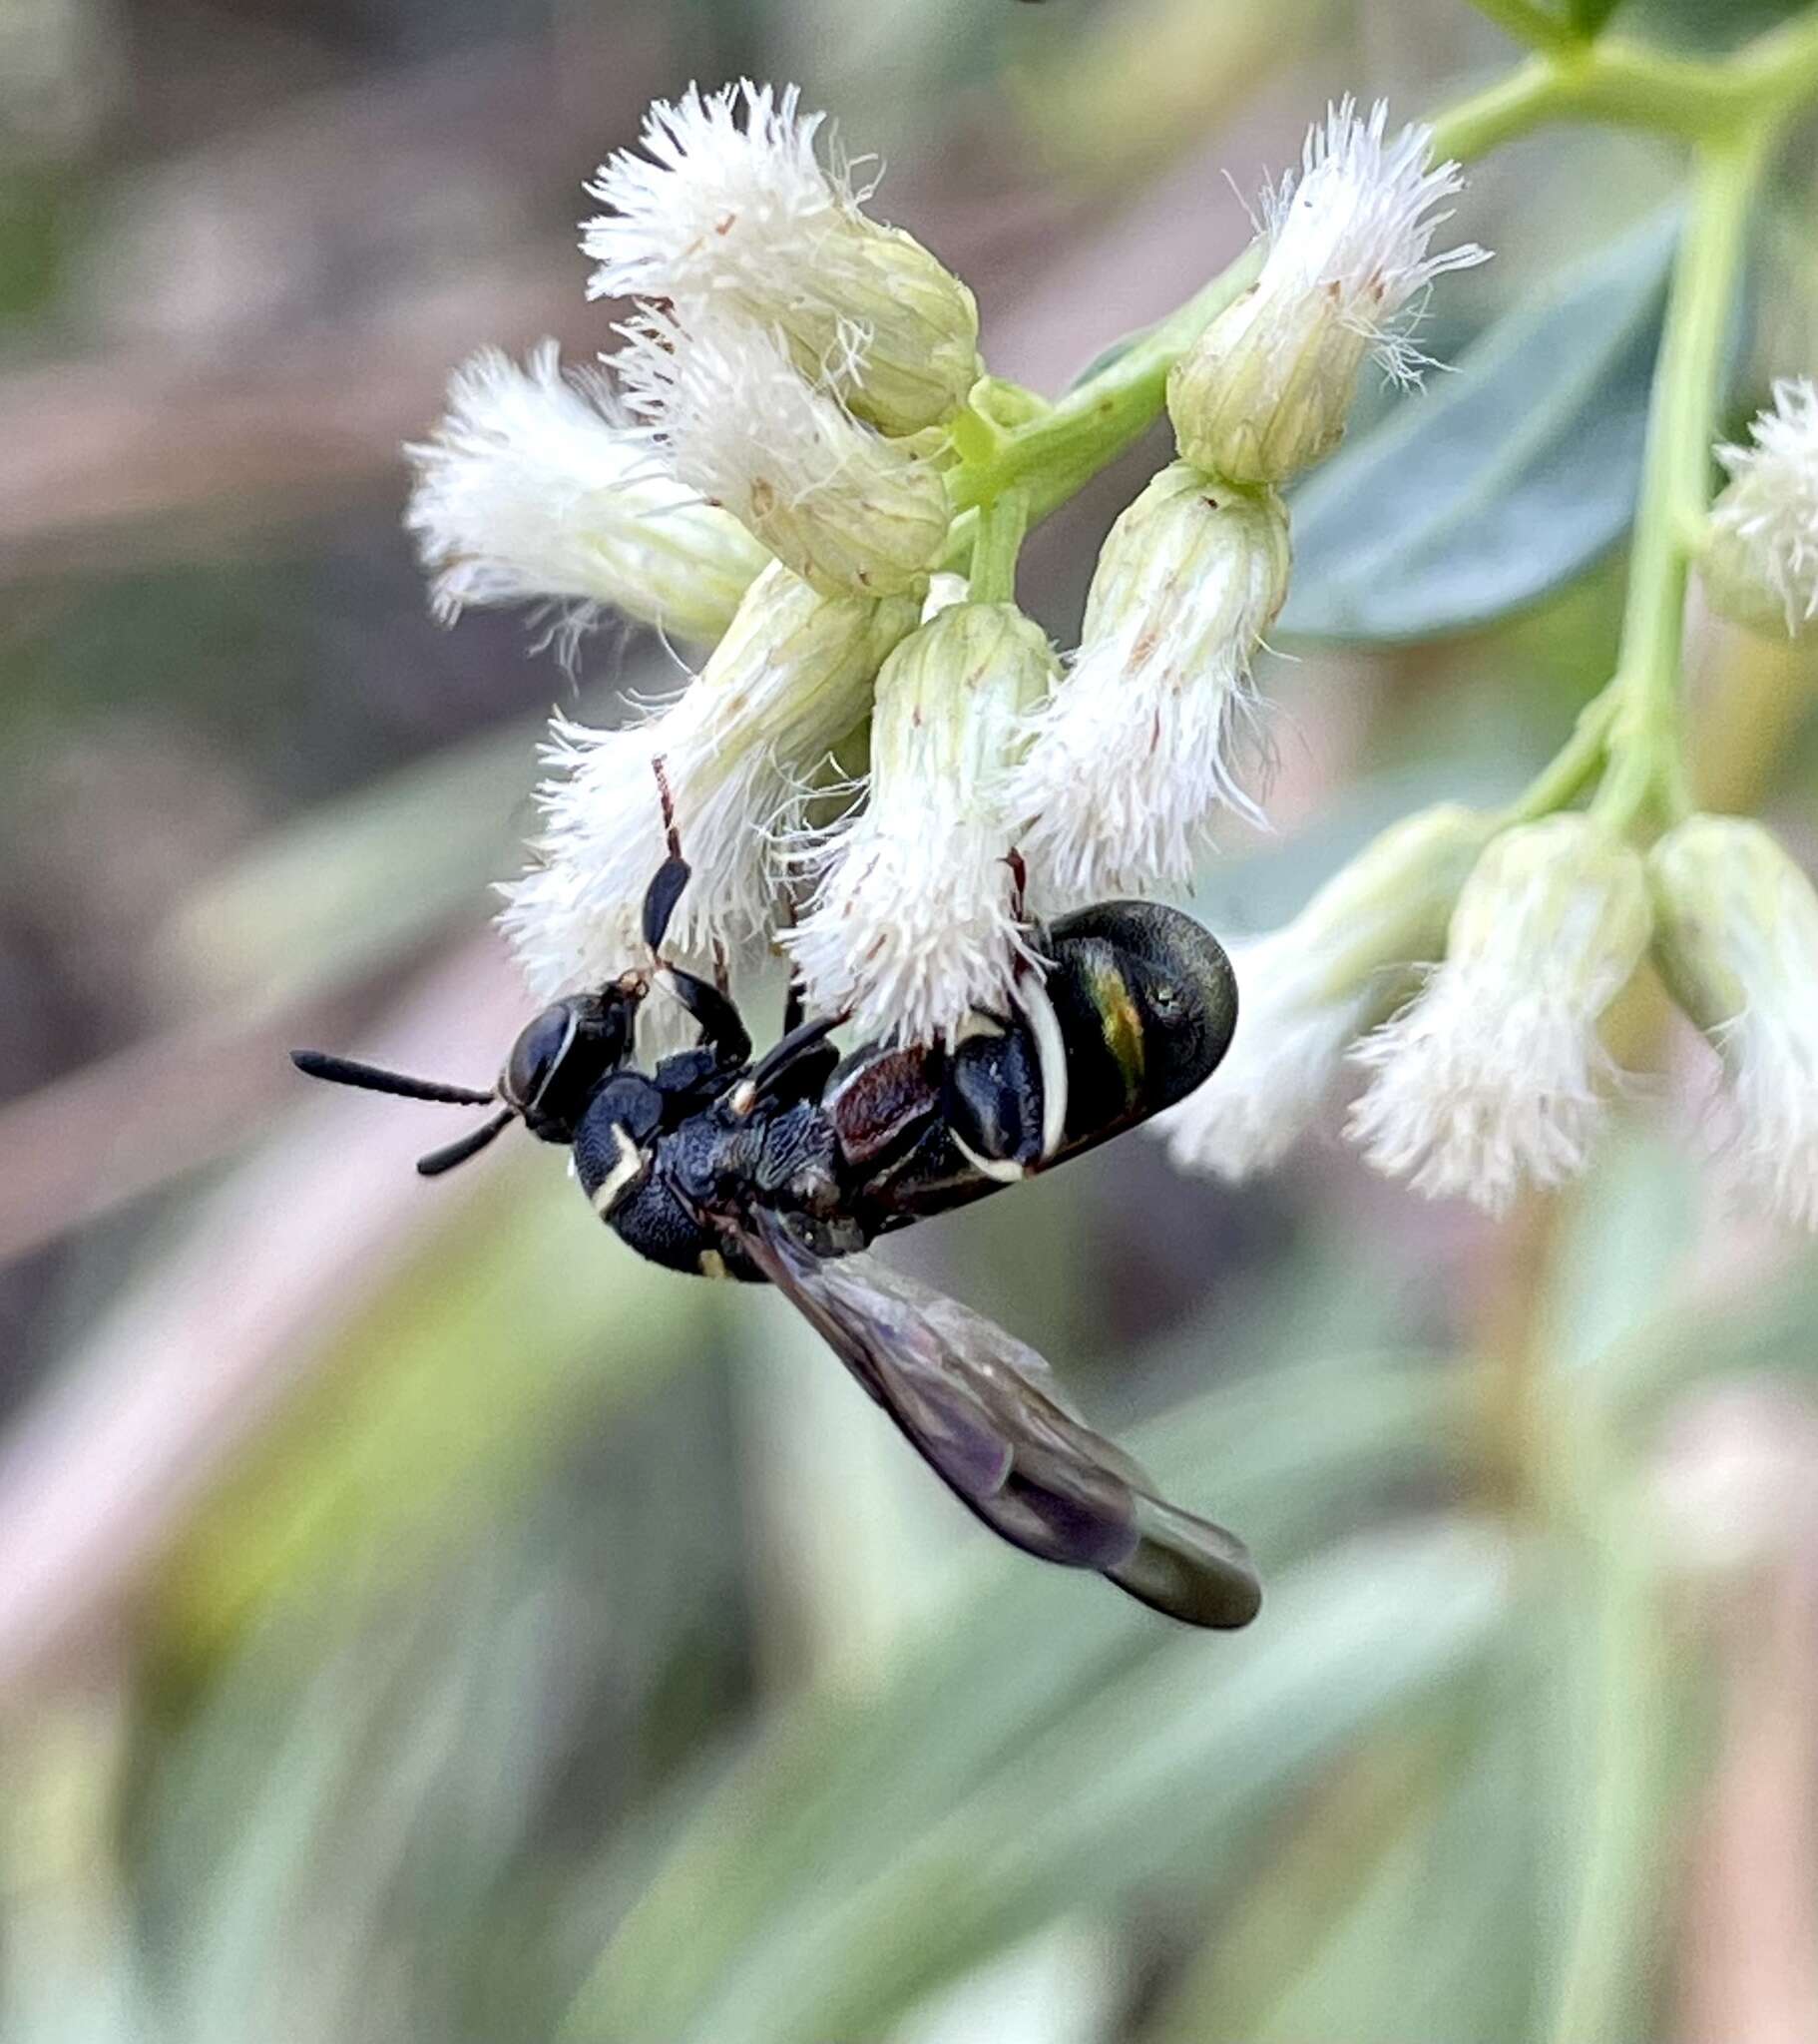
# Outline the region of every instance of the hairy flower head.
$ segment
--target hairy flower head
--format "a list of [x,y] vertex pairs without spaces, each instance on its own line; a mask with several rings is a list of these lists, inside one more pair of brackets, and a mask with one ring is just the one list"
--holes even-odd
[[630,405],[661,442],[677,478],[732,512],[779,559],[825,594],[883,597],[918,591],[947,544],[949,512],[941,476],[905,442],[886,439],[854,417],[831,388],[810,382],[791,360],[778,335],[715,309],[682,326],[667,315],[650,313],[627,330],[627,346],[616,359]]
[[1409,306],[1437,275],[1487,259],[1487,252],[1472,244],[1432,254],[1432,236],[1451,214],[1433,210],[1463,188],[1457,163],[1430,164],[1432,130],[1415,125],[1386,140],[1386,107],[1379,101],[1365,121],[1347,96],[1307,137],[1299,180],[1289,174],[1265,197],[1265,252],[1258,282],[1215,318],[1168,375],[1168,403],[1181,455],[1206,471],[1244,482],[1284,482],[1330,452],[1342,436],[1362,362],[1372,351],[1398,379],[1413,376],[1420,361],[1408,338]]
[[438,618],[450,624],[464,607],[533,603],[566,607],[566,631],[578,631],[607,605],[684,638],[710,641],[722,633],[767,556],[738,522],[666,473],[643,432],[630,424],[608,382],[596,371],[562,372],[555,341],[543,341],[521,367],[498,349],[484,348],[456,371],[449,384],[447,413],[430,440],[405,448],[418,474],[404,521],[432,578],[432,602]]
[[1236,1182],[1273,1167],[1316,1120],[1336,1085],[1348,1049],[1362,1031],[1399,1004],[1415,967],[1440,956],[1458,893],[1491,832],[1488,819],[1458,804],[1443,804],[1398,821],[1331,877],[1290,923],[1233,950],[1233,963],[1242,993],[1235,1036],[1219,1068],[1187,1099],[1151,1124],[1176,1167]]
[[1020,841],[1043,912],[1084,904],[1105,894],[1189,880],[1207,823],[1221,805],[1250,806],[1237,786],[1229,757],[1234,731],[1255,704],[1249,675],[1254,651],[1283,601],[1290,560],[1286,514],[1272,491],[1249,492],[1211,481],[1181,462],[1160,472],[1121,516],[1104,545],[1089,594],[1082,641],[1065,682],[1029,718],[1027,754],[1015,774],[1010,798],[1022,821]]
[[1508,830],[1489,846],[1466,881],[1450,923],[1446,958],[1411,1005],[1365,1040],[1354,1055],[1372,1078],[1351,1112],[1349,1131],[1378,1170],[1405,1176],[1428,1197],[1464,1196],[1491,1212],[1504,1211],[1524,1182],[1553,1187],[1581,1173],[1604,1111],[1599,1085],[1610,1063],[1596,1033],[1599,1016],[1630,978],[1645,949],[1651,924],[1641,857],[1587,814],[1566,812]]
[[1700,567],[1708,601],[1720,614],[1757,631],[1798,635],[1818,620],[1818,385],[1805,378],[1776,381],[1772,408],[1757,415],[1750,425],[1751,446],[1721,445],[1715,452],[1731,479],[1711,510]]
[[871,766],[864,806],[806,851],[821,873],[807,915],[781,938],[801,973],[814,1010],[851,1013],[860,1034],[916,1042],[954,1036],[975,1008],[1008,1011],[1019,966],[1033,956],[1024,936],[1009,854],[1015,845],[1002,784],[1022,709],[1051,684],[1058,666],[1044,634],[1012,605],[965,602],[943,609],[894,650],[878,675],[871,729]]
[[761,574],[699,676],[662,713],[630,729],[597,731],[558,717],[544,757],[553,773],[538,792],[545,822],[530,870],[507,887],[502,921],[534,992],[541,997],[604,980],[642,961],[638,916],[645,890],[667,849],[655,762],[661,761],[684,854],[694,872],[672,925],[677,952],[706,959],[717,945],[731,953],[770,927],[777,905],[771,845],[831,750],[865,713],[872,681],[885,654],[916,622],[912,602],[823,598],[777,563]]
[[1818,898],[1810,881],[1768,829],[1753,820],[1697,814],[1665,833],[1647,857],[1656,921],[1655,955],[1662,977],[1680,1005],[1714,1045],[1728,1078],[1727,1161],[1740,1184],[1779,1215],[1818,1233]]
[[746,81],[703,95],[692,85],[681,100],[652,107],[639,148],[613,156],[588,188],[610,211],[585,225],[582,248],[596,262],[589,293],[670,300],[686,325],[705,307],[730,306],[750,322],[779,332],[797,367],[812,378],[836,355],[852,355],[847,401],[855,414],[889,434],[911,433],[944,420],[961,404],[979,374],[977,310],[971,292],[909,235],[870,220],[861,209],[874,187],[856,187],[843,160],[823,167],[814,147],[824,116],[800,113],[797,87],[775,90]]

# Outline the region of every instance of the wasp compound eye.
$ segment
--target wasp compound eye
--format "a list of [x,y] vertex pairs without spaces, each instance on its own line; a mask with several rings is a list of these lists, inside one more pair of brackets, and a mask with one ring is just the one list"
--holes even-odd
[[513,1045],[500,1086],[504,1097],[523,1113],[536,1108],[577,1033],[578,1018],[571,1004],[564,1001],[543,1011],[524,1028]]

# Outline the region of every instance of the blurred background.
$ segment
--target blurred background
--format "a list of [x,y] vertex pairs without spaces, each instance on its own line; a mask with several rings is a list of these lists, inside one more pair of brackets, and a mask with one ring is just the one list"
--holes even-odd
[[[518,1140],[431,1190],[409,1161],[448,1132],[435,1111],[307,1090],[282,1053],[314,1042],[484,1084],[528,1008],[489,926],[488,884],[516,868],[542,716],[667,686],[672,656],[633,632],[597,633],[570,674],[509,615],[434,628],[400,524],[403,441],[433,424],[447,371],[480,342],[608,345],[574,243],[584,176],[688,79],[789,78],[889,169],[880,204],[975,285],[992,368],[1051,391],[1240,249],[1248,199],[1340,91],[1426,112],[1514,56],[1460,0],[0,0],[0,2037],[7,2044],[1475,2044],[1475,2039],[1796,2044],[1818,2032],[1818,1260],[1785,1235],[1727,1213],[1692,1157],[1710,1064],[1644,989],[1620,1023],[1645,1082],[1591,1182],[1498,1228],[1372,1179],[1332,1135],[1238,1192],[1181,1180],[1137,1137],[890,1251],[1044,1349],[1093,1415],[1256,1549],[1269,1599],[1241,1637],[1188,1635],[1086,1580],[1002,1552],[946,1496],[780,1300],[648,1268],[603,1234],[552,1156]],[[1232,839],[1196,903],[1225,932],[1279,920],[1369,832],[1421,801],[1508,793],[1556,747],[1612,657],[1628,469],[1595,442],[1616,497],[1559,559],[1505,549],[1516,615],[1386,620],[1336,598],[1359,502],[1330,484],[1268,689],[1278,708],[1271,836]],[[1460,226],[1499,259],[1445,286],[1425,343],[1447,360],[1552,293],[1608,285],[1613,419],[1638,418],[1674,156],[1646,140],[1558,130],[1502,152],[1476,172]],[[1706,801],[1768,810],[1809,864],[1818,853],[1814,666],[1696,622],[1692,643]],[[1734,372],[1738,421],[1771,372],[1818,365],[1811,133],[1780,171]],[[1101,536],[1160,445],[1109,473],[1030,544],[1025,602],[1065,642]],[[1636,0],[1624,29],[1720,43],[1789,11],[1769,0]],[[1578,502],[1569,411],[1531,458]],[[1521,406],[1569,382],[1562,351]]]

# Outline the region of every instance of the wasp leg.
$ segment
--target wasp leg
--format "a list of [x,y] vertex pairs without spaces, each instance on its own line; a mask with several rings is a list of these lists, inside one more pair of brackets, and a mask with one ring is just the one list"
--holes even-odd
[[806,993],[805,983],[798,972],[791,971],[786,987],[782,1023],[782,1041],[786,1041],[802,1027],[805,1019]]
[[947,1116],[954,1142],[973,1165],[990,1177],[1011,1183],[1053,1162],[1064,1141],[1068,1096],[1065,1040],[1040,972],[1032,969],[1019,982],[1014,996],[1020,1013],[1015,1019],[978,1013],[951,1054],[945,1084]]
[[729,996],[698,976],[677,967],[663,965],[655,973],[655,982],[678,999],[700,1029],[702,1045],[711,1051],[721,1066],[732,1069],[745,1063],[751,1053],[750,1037],[737,1008]]
[[758,1103],[817,1098],[840,1058],[840,1052],[826,1040],[845,1019],[841,1015],[797,1023],[758,1060],[733,1091],[730,1104],[738,1114],[748,1114]]

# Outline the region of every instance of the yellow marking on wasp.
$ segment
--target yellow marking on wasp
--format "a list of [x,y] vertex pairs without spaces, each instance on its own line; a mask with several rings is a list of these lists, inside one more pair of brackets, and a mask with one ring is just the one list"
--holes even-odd
[[1091,970],[1091,991],[1105,1041],[1126,1080],[1128,1098],[1134,1103],[1139,1094],[1145,1063],[1140,1014],[1124,976],[1114,966],[1098,965]]
[[697,1265],[699,1275],[710,1278],[725,1279],[729,1275],[722,1255],[718,1251],[709,1249],[699,1253]]
[[1030,1174],[1027,1167],[1013,1160],[999,1160],[989,1159],[973,1149],[956,1131],[950,1131],[952,1141],[961,1154],[983,1175],[998,1182],[1008,1184],[1019,1183]]
[[599,1217],[607,1220],[622,1197],[645,1175],[646,1161],[623,1124],[613,1124],[613,1133],[620,1157],[593,1196],[592,1204]]

